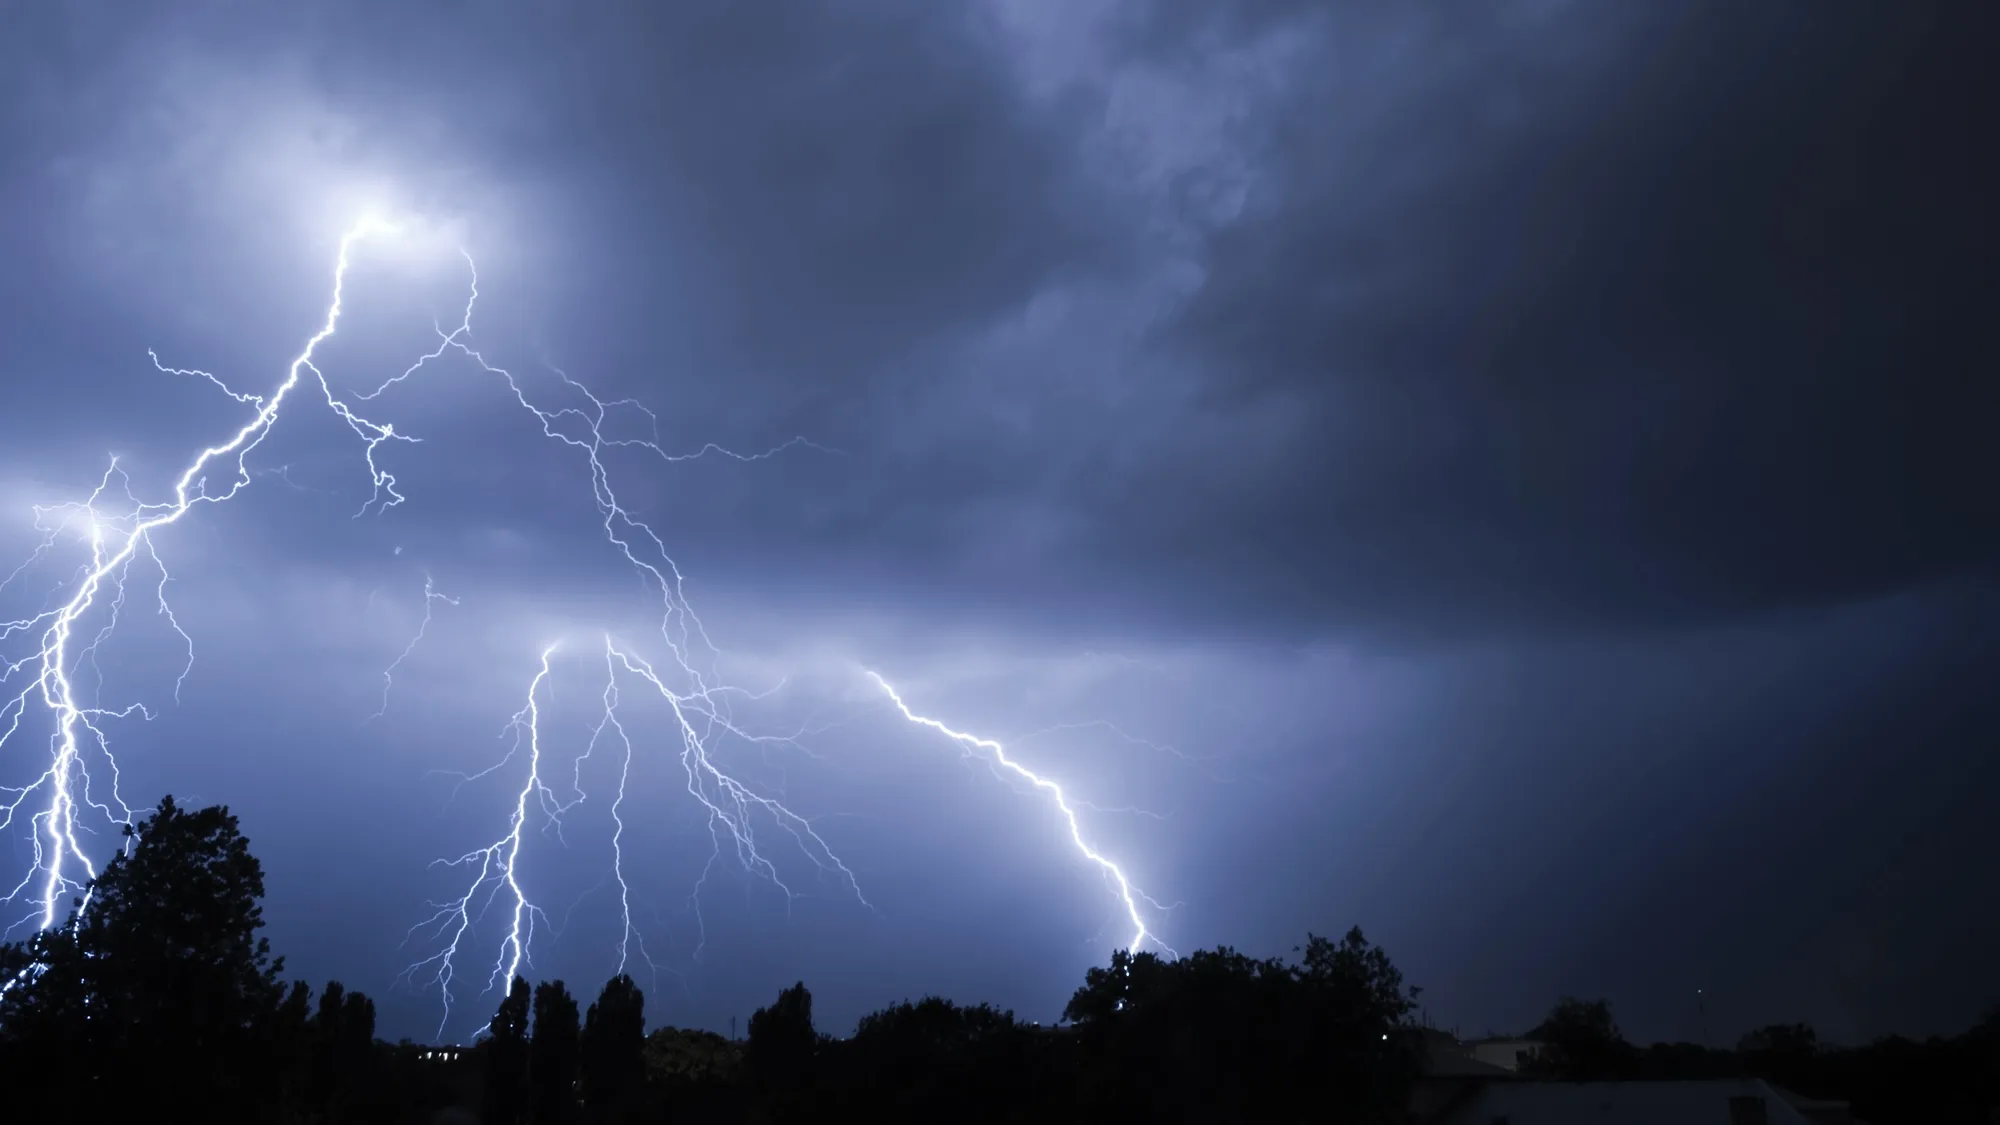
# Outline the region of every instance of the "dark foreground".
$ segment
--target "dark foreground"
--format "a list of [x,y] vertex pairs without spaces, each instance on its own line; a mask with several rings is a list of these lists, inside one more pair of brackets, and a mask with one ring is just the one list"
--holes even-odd
[[1799,1125],[1987,1123],[2000,1119],[2000,1016],[1952,1039],[1886,1040],[1858,1049],[1825,1048],[1806,1027],[1768,1027],[1727,1052],[1683,1044],[1636,1048],[1623,1040],[1604,1002],[1560,1001],[1544,1022],[1499,1056],[1413,1024],[1414,996],[1385,952],[1354,930],[1338,941],[1311,935],[1292,959],[1257,960],[1224,948],[1173,961],[1122,953],[1087,974],[1056,1029],[1021,1023],[1008,1012],[931,998],[864,1016],[849,1038],[830,1038],[814,1026],[810,993],[799,983],[753,1016],[744,1042],[701,1031],[645,1028],[644,998],[629,977],[613,978],[583,1010],[562,982],[514,982],[478,1046],[464,1051],[376,1041],[373,1002],[332,982],[315,997],[305,983],[287,983],[260,930],[263,872],[226,808],[182,810],[169,799],[132,831],[132,845],[92,885],[89,908],[64,928],[0,949],[0,1107],[9,1121],[116,1117],[253,1123],[428,1122],[546,1123],[872,1121],[1418,1122],[1437,1125],[1565,1119],[1584,1103],[1636,1117]]

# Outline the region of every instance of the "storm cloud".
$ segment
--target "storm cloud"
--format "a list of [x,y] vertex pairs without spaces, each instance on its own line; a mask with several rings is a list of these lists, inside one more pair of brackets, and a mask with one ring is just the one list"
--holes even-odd
[[[970,728],[1039,739],[1100,805],[1173,813],[1092,819],[1168,901],[1175,944],[1270,949],[1361,920],[1459,1020],[1526,1024],[1559,990],[1618,992],[1644,1033],[1685,1035],[1684,992],[1727,980],[1731,1020],[1815,1018],[1852,1035],[1961,1019],[1961,999],[1913,1001],[1921,949],[1974,972],[1971,939],[1932,940],[1977,813],[1935,795],[1983,791],[1995,718],[1979,653],[1996,622],[2000,460],[1982,331],[1996,290],[1990,5],[1408,3],[1121,1],[758,3],[68,6],[21,15],[0,49],[0,495],[13,511],[88,491],[111,451],[153,482],[237,414],[207,385],[153,372],[145,349],[251,388],[275,377],[323,312],[332,244],[358,207],[423,213],[479,264],[472,339],[544,401],[573,403],[557,369],[618,400],[617,434],[777,456],[666,461],[626,447],[606,455],[624,499],[662,531],[733,668],[801,694],[772,713],[829,752],[760,774],[815,811],[883,908],[714,906],[705,963],[674,905],[705,869],[699,828],[661,815],[654,885],[686,1020],[714,1025],[804,973],[841,1018],[931,987],[1049,1014],[1102,949],[1103,894],[1021,796],[866,708],[852,669],[886,667]],[[353,521],[369,491],[349,434],[322,414],[286,419],[253,490],[168,544],[204,659],[132,782],[233,802],[275,870],[272,919],[299,964],[370,988],[404,963],[393,942],[427,895],[422,863],[485,829],[425,771],[477,768],[549,637],[643,625],[573,449],[546,441],[487,374],[447,358],[382,401],[424,444],[388,448],[408,504]],[[470,276],[452,248],[363,259],[324,367],[339,388],[375,386],[457,322]],[[424,569],[464,599],[401,670],[394,718],[354,733],[415,623]],[[1929,873],[1836,925],[1827,887],[1890,880],[1884,860]],[[349,809],[410,828],[325,856]],[[547,956],[575,978],[602,972],[602,945],[563,936]],[[1775,915],[1799,933],[1730,962],[1718,949]],[[596,858],[567,856],[560,896],[584,901]],[[2000,916],[1974,911],[1962,933],[2000,934]],[[1901,977],[1862,971],[1894,947]],[[341,799],[295,811],[312,786]],[[419,1027],[420,996],[389,1017]],[[0,541],[33,550],[22,519]],[[242,744],[251,724],[285,751]]]

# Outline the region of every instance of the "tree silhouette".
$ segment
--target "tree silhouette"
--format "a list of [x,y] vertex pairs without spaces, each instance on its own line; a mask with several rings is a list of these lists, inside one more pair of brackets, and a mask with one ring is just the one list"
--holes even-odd
[[341,1041],[356,1050],[361,1050],[373,1043],[376,1014],[372,999],[358,991],[348,992],[344,1007],[341,1028]]
[[108,863],[88,889],[88,908],[72,914],[69,924],[0,955],[0,966],[34,966],[0,1001],[0,1023],[12,1035],[38,1036],[57,1071],[44,1077],[80,1079],[105,1090],[96,1107],[110,1112],[120,1101],[145,1097],[145,1091],[173,1089],[212,1116],[244,1115],[276,1095],[271,1036],[282,995],[281,960],[273,960],[261,930],[262,870],[226,806],[184,811],[169,796],[139,824],[126,826],[127,848]]
[[372,1000],[358,991],[350,992],[338,981],[329,981],[322,992],[318,1011],[312,1022],[310,1032],[313,1081],[311,1085],[313,1102],[339,1115],[353,1112],[362,1091],[373,1084],[373,1039],[375,1012]]
[[1090,969],[1064,1016],[1078,1027],[1082,1050],[1080,1095],[1089,1113],[1136,1115],[1159,1120],[1269,1119],[1310,1104],[1319,1115],[1352,1120],[1389,1120],[1401,1113],[1416,1066],[1413,1040],[1404,1024],[1411,1006],[1399,971],[1357,928],[1338,943],[1309,934],[1301,965],[1251,958],[1227,948],[1198,952],[1170,963],[1151,953],[1114,952],[1110,966]]
[[322,991],[315,1021],[316,1029],[326,1038],[334,1038],[341,1022],[345,1001],[345,988],[339,981],[330,981]]
[[772,1005],[755,1011],[749,1021],[746,1048],[746,1061],[755,1080],[772,1088],[794,1089],[804,1084],[809,1074],[817,1037],[812,1018],[812,997],[802,981],[783,991]]
[[517,1125],[526,1119],[529,1046],[530,987],[523,977],[516,976],[489,1025],[489,1038],[484,1045],[484,1078],[481,1102],[482,1125]]
[[1774,1024],[1746,1033],[1739,1041],[1737,1049],[1740,1053],[1749,1054],[1767,1053],[1786,1056],[1809,1057],[1816,1055],[1820,1048],[1817,1033],[1810,1026],[1803,1024]]
[[1624,1076],[1632,1069],[1637,1053],[1623,1036],[1605,999],[1586,1001],[1564,995],[1528,1036],[1543,1043],[1540,1053],[1523,1061],[1523,1073],[1572,1081],[1608,1080]]
[[1092,969],[1065,1010],[1065,1018],[1079,1026],[1083,1069],[1081,1095],[1086,1111],[1172,1121],[1205,1117],[1227,1119],[1265,1091],[1276,1098],[1290,1050],[1281,1037],[1284,1000],[1293,983],[1281,962],[1252,959],[1225,947],[1170,962],[1150,953],[1115,952],[1109,967]]
[[1417,990],[1408,988],[1385,950],[1368,942],[1359,927],[1354,927],[1338,942],[1309,933],[1301,961],[1292,974],[1302,990],[1295,1034],[1302,1048],[1301,1065],[1312,1068],[1314,1097],[1341,1102],[1353,1116],[1372,1119],[1394,1119],[1407,1103],[1408,1088],[1418,1075],[1420,1034],[1407,1025]]
[[1751,1072],[1792,1089],[1804,1089],[1814,1085],[1820,1068],[1821,1047],[1815,1030],[1805,1024],[1769,1025],[1748,1033],[1738,1042],[1737,1053]]
[[996,1009],[987,1004],[965,1007],[934,995],[914,1004],[906,1002],[864,1016],[859,1022],[852,1041],[894,1047],[899,1051],[937,1054],[964,1053],[1001,1038],[1019,1029],[1012,1012]]
[[1414,1008],[1414,998],[1422,990],[1406,987],[1400,971],[1395,968],[1386,951],[1369,943],[1359,927],[1354,927],[1338,942],[1310,934],[1296,976],[1343,1012],[1365,1023],[1369,1031],[1378,1032],[1384,1027],[1402,1023]]
[[747,1092],[742,1045],[713,1032],[663,1027],[648,1034],[644,1051],[650,1106],[660,1109],[651,1120],[711,1121],[745,1119]]
[[0,996],[0,1074],[35,1074],[39,1081],[10,1088],[9,1113],[17,1112],[25,1119],[60,1113],[69,1089],[100,1083],[116,1071],[117,1060],[106,1058],[93,1042],[94,1025],[86,1016],[92,1005],[93,967],[83,955],[74,934],[67,930],[37,933],[26,942],[0,946],[0,983],[8,987]]
[[579,1056],[579,1027],[577,1003],[560,980],[538,984],[533,993],[534,1022],[529,1045],[529,1074],[532,1121],[537,1125],[564,1125],[575,1117]]
[[977,1121],[1034,1115],[1062,1076],[1039,1064],[1029,1033],[1010,1013],[982,1004],[965,1008],[940,997],[928,997],[914,1004],[907,1001],[862,1017],[852,1038],[839,1047],[842,1108],[850,1115],[910,1119]]
[[593,1122],[620,1121],[636,1113],[645,1076],[645,1026],[643,994],[629,976],[619,975],[608,981],[586,1013],[580,1041],[580,1080],[586,1115]]
[[280,1102],[298,1102],[311,1097],[319,1080],[316,1046],[314,1039],[310,987],[302,981],[295,981],[277,1011],[272,1032],[272,1040],[275,1047],[274,1071],[280,1088]]
[[[1294,963],[1215,948],[1172,960],[1122,951],[1089,972],[1065,1009],[1066,1030],[1019,1024],[1009,1012],[932,997],[865,1015],[847,1041],[819,1036],[803,982],[752,1015],[747,1043],[666,1027],[646,1037],[643,994],[626,975],[608,981],[583,1019],[562,982],[512,980],[475,1062],[460,1067],[417,1045],[376,1043],[374,1002],[334,980],[316,997],[303,982],[284,988],[260,929],[261,870],[227,809],[183,810],[169,798],[134,828],[64,926],[0,948],[0,1073],[29,1076],[6,1085],[7,1120],[70,1119],[81,1095],[97,1115],[151,1116],[191,1109],[209,1120],[309,1123],[446,1121],[465,1111],[483,1077],[482,1120],[497,1125],[696,1120],[947,1120],[957,1123],[1086,1119],[1192,1122],[1320,1119],[1390,1123],[1407,1112],[1420,1032],[1408,1023],[1414,995],[1387,954],[1354,929],[1337,940],[1309,934]],[[1808,1096],[1851,1100],[1854,1117],[1884,1124],[2000,1120],[2000,1011],[1960,1036],[1919,1041],[1894,1036],[1852,1049],[1825,1046],[1806,1025],[1772,1025],[1747,1034],[1732,1052],[1666,1043],[1641,1051],[1626,1042],[1606,1001],[1563,997],[1531,1033],[1545,1044],[1523,1077],[1599,1080],[1756,1076]]]

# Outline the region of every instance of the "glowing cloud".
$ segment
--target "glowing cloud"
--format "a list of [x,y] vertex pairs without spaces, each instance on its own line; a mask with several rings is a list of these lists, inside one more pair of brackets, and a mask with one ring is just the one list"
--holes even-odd
[[[0,831],[25,818],[33,850],[27,872],[0,899],[24,908],[14,925],[56,926],[67,898],[82,891],[98,872],[79,835],[87,821],[113,829],[131,820],[112,749],[111,720],[153,714],[139,703],[105,703],[101,678],[80,676],[115,633],[137,574],[155,576],[148,598],[186,647],[174,697],[194,666],[194,645],[166,600],[171,575],[153,538],[204,504],[225,503],[260,478],[286,479],[283,465],[253,470],[248,463],[303,386],[354,434],[371,487],[355,518],[407,502],[383,460],[389,447],[423,441],[373,417],[386,401],[430,367],[450,361],[498,387],[574,457],[589,486],[604,541],[640,580],[658,617],[653,657],[608,635],[602,638],[600,713],[560,795],[549,779],[558,765],[543,725],[561,650],[542,645],[520,707],[503,730],[512,743],[502,758],[460,783],[496,776],[518,779],[502,826],[489,842],[433,865],[458,879],[458,890],[409,932],[406,942],[428,943],[404,978],[440,995],[442,1037],[451,1021],[462,959],[485,940],[477,930],[490,907],[501,904],[501,930],[479,994],[503,988],[532,959],[538,934],[551,928],[523,872],[531,827],[561,831],[564,815],[588,799],[582,765],[605,746],[618,753],[616,789],[607,805],[621,930],[614,945],[619,973],[634,955],[646,958],[626,871],[625,809],[635,753],[650,740],[628,722],[624,689],[664,705],[668,721],[649,738],[679,759],[688,794],[704,812],[713,849],[688,898],[698,925],[703,886],[724,857],[791,898],[796,892],[776,860],[775,845],[802,856],[814,878],[832,881],[863,908],[872,909],[855,874],[804,816],[727,770],[717,752],[726,741],[753,747],[796,746],[796,737],[753,733],[735,718],[735,709],[761,696],[723,682],[714,670],[719,654],[684,594],[684,578],[660,535],[619,498],[604,457],[615,449],[672,463],[713,455],[750,463],[811,442],[799,437],[749,455],[708,443],[684,453],[660,444],[656,416],[634,399],[603,399],[560,370],[551,389],[566,401],[550,406],[531,396],[526,380],[489,361],[470,341],[479,294],[477,265],[460,249],[469,276],[463,316],[407,368],[344,398],[317,365],[320,347],[339,330],[351,258],[362,244],[406,251],[430,244],[444,227],[383,210],[350,226],[339,241],[326,315],[273,388],[253,390],[231,385],[210,372],[151,361],[162,375],[206,382],[246,410],[247,420],[192,455],[161,499],[141,500],[116,458],[85,500],[34,508],[40,542],[27,561],[0,579],[0,594],[72,537],[87,543],[88,559],[57,591],[57,604],[0,623],[0,684],[15,689],[0,698],[0,761],[40,730],[48,731],[46,766],[20,786],[0,789]],[[1160,944],[1145,922],[1142,904],[1158,909],[1114,862],[1087,843],[1073,799],[1055,782],[1022,766],[1000,745],[913,712],[884,678],[868,673],[906,719],[949,737],[1051,798],[1077,850],[1112,883],[1133,927],[1129,945]],[[381,704],[370,720],[387,717],[396,674],[424,640],[438,602],[458,606],[426,573],[423,622],[381,677]],[[607,436],[607,421],[618,414],[647,423],[652,437]]]
[[1141,902],[1160,910],[1166,909],[1137,889],[1119,865],[1099,852],[1086,841],[1077,812],[1081,803],[1070,798],[1058,783],[1030,770],[1009,756],[1004,746],[997,741],[957,730],[940,721],[914,712],[890,683],[876,672],[869,670],[864,674],[887,696],[905,720],[936,731],[957,742],[966,749],[983,751],[997,770],[1027,783],[1048,796],[1064,820],[1074,847],[1087,861],[1099,868],[1115,889],[1134,929],[1126,947],[1136,952],[1150,941],[1172,957],[1178,955],[1154,936],[1147,925],[1140,907]]

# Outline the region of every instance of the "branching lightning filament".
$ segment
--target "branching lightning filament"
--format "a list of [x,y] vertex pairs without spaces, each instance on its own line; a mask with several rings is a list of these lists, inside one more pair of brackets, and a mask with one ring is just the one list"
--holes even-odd
[[[117,767],[104,721],[151,713],[137,703],[112,708],[93,698],[80,681],[81,671],[116,627],[132,566],[141,558],[158,570],[159,611],[180,631],[163,595],[170,576],[154,546],[155,534],[181,521],[200,504],[228,501],[252,481],[247,457],[262,444],[294,391],[309,377],[328,405],[362,441],[373,488],[368,506],[400,503],[393,476],[376,466],[376,450],[388,441],[415,441],[359,415],[341,400],[313,360],[319,347],[338,329],[351,251],[363,239],[395,232],[389,224],[365,219],[341,237],[335,264],[332,296],[324,320],[269,395],[236,392],[210,373],[155,366],[165,373],[203,377],[255,413],[224,441],[200,449],[173,483],[170,500],[137,501],[115,459],[97,489],[83,502],[35,510],[42,543],[10,580],[52,551],[63,532],[80,523],[91,553],[60,604],[22,618],[0,622],[0,643],[14,642],[26,650],[18,655],[0,649],[0,684],[20,685],[0,706],[0,752],[16,739],[31,711],[45,717],[50,732],[48,766],[22,786],[0,789],[0,829],[9,828],[26,809],[33,843],[31,867],[0,901],[32,901],[32,918],[44,929],[61,918],[65,899],[85,887],[97,870],[78,834],[92,831],[84,818],[95,813],[108,828],[130,821],[131,811],[117,790]],[[128,504],[107,508],[101,503],[114,476],[121,480]],[[101,612],[106,622],[87,639],[78,633],[85,619]],[[219,483],[211,483],[216,469],[224,470]],[[93,774],[93,758],[104,777]]]
[[1168,909],[1139,891],[1119,865],[1101,853],[1086,841],[1077,810],[1085,804],[1067,795],[1061,785],[1033,771],[1009,756],[1001,742],[957,730],[938,720],[914,712],[888,680],[870,669],[865,674],[887,697],[905,720],[941,733],[969,751],[983,751],[996,771],[1022,782],[1047,795],[1063,819],[1073,846],[1084,859],[1098,868],[1114,888],[1133,929],[1126,948],[1136,952],[1150,942],[1172,957],[1177,953],[1159,941],[1147,925],[1141,903],[1160,911]]
[[[657,666],[631,651],[606,646],[605,671],[637,675],[672,708],[671,739],[688,774],[688,790],[706,809],[716,845],[709,867],[726,852],[791,895],[772,858],[760,848],[759,833],[774,826],[861,899],[855,877],[802,817],[728,773],[714,758],[715,741],[728,737],[765,745],[790,739],[748,735],[732,717],[732,704],[750,693],[720,685],[698,657],[716,652],[682,595],[685,581],[654,530],[620,504],[603,457],[616,448],[646,453],[670,463],[713,454],[749,463],[810,442],[798,437],[763,452],[742,455],[710,442],[685,455],[669,452],[657,439],[657,419],[634,399],[601,400],[561,371],[555,377],[581,404],[546,409],[534,403],[522,379],[486,360],[469,342],[478,293],[476,269],[460,324],[406,370],[345,399],[316,363],[317,351],[339,328],[351,255],[368,238],[396,233],[393,225],[368,219],[340,239],[327,315],[272,391],[244,392],[208,371],[170,366],[150,355],[159,373],[205,381],[253,413],[232,434],[192,456],[165,501],[140,501],[115,459],[87,500],[36,510],[42,540],[29,559],[0,582],[1,592],[50,556],[65,535],[81,535],[90,556],[53,606],[0,625],[0,683],[16,687],[0,706],[0,750],[10,750],[41,718],[51,732],[46,767],[23,785],[0,789],[0,830],[25,817],[32,828],[32,863],[1,900],[31,907],[15,924],[48,927],[60,921],[67,901],[97,874],[86,839],[93,827],[115,829],[133,817],[121,794],[107,720],[153,714],[140,704],[105,705],[91,693],[96,655],[118,625],[135,563],[155,569],[157,609],[189,647],[175,692],[193,664],[193,645],[164,598],[171,576],[156,549],[154,534],[182,520],[200,504],[226,502],[263,475],[290,482],[282,467],[253,469],[249,460],[306,382],[360,440],[371,491],[356,516],[400,506],[406,499],[377,457],[385,443],[421,440],[359,412],[451,353],[470,359],[478,373],[501,381],[514,401],[537,419],[545,435],[581,452],[605,537],[659,598],[659,633],[671,658]],[[545,778],[537,693],[548,687],[550,650],[531,686],[527,707],[509,727],[523,742],[494,771],[521,757],[529,764],[505,834],[496,846],[469,853],[448,865],[476,871],[459,927],[438,954],[412,968],[429,967],[448,1009],[459,939],[477,918],[470,903],[505,889],[510,908],[494,979],[501,982],[528,959],[543,913],[529,900],[519,872],[524,830],[538,816],[560,828],[560,814],[584,799],[579,768],[572,797],[560,800]],[[619,791],[611,803],[615,876],[624,928],[616,948],[620,966],[645,947],[632,923],[632,892],[624,874],[624,780],[630,776],[633,739],[618,716],[616,683],[607,679],[599,737],[616,739],[624,750]],[[456,604],[426,576],[424,622],[382,676],[382,702],[372,719],[385,717],[396,674],[424,638],[438,601]],[[606,436],[603,427],[614,411],[627,411],[650,424],[654,439]]]
[[[633,398],[603,400],[563,371],[554,374],[576,404],[547,408],[531,400],[520,376],[489,361],[469,340],[479,292],[476,266],[467,255],[472,285],[459,325],[447,332],[440,328],[438,345],[409,368],[356,397],[363,402],[381,398],[451,353],[467,358],[482,375],[500,381],[517,404],[535,418],[544,435],[580,453],[605,539],[657,600],[658,630],[667,659],[659,665],[605,638],[606,678],[603,713],[582,756],[588,757],[608,733],[623,749],[617,794],[609,807],[614,823],[612,877],[618,889],[622,928],[616,951],[621,972],[635,949],[644,957],[643,939],[632,922],[632,891],[625,875],[623,810],[633,754],[632,735],[619,714],[618,674],[636,678],[668,707],[672,720],[667,737],[683,767],[687,791],[704,810],[714,848],[687,900],[697,926],[696,958],[705,943],[700,897],[710,875],[725,853],[791,898],[796,893],[762,843],[772,830],[802,853],[818,874],[832,879],[864,907],[867,903],[854,874],[803,816],[726,770],[717,756],[723,739],[757,746],[796,745],[796,737],[752,734],[735,719],[733,704],[759,698],[745,689],[720,684],[711,667],[718,651],[684,595],[685,579],[657,531],[622,504],[604,459],[614,449],[636,452],[672,464],[712,454],[743,462],[762,461],[796,445],[822,448],[798,436],[765,451],[745,455],[708,442],[691,453],[670,453],[658,439],[658,416]],[[527,903],[509,859],[504,869],[473,863],[476,851],[446,865],[475,871],[465,892],[412,931],[411,938],[427,935],[443,943],[440,952],[411,966],[408,978],[440,989],[447,1022],[462,940],[503,882],[516,907],[487,985],[504,987],[531,943],[533,921],[541,915]],[[585,799],[579,758],[569,802],[558,800],[532,764],[516,795],[517,809],[530,808],[560,835],[562,814]],[[613,437],[604,432],[615,410],[643,419],[651,438]],[[522,824],[510,821],[507,855],[516,855]],[[513,755],[464,780],[476,780],[512,763]]]
[[[450,365],[499,388],[570,454],[587,480],[602,541],[629,566],[647,594],[647,614],[658,622],[641,646],[607,635],[585,647],[544,646],[505,734],[510,746],[500,759],[458,783],[503,778],[512,797],[497,837],[435,865],[455,887],[405,939],[422,944],[404,979],[439,994],[443,1038],[464,989],[490,994],[533,961],[537,938],[554,930],[527,874],[528,853],[545,835],[563,847],[564,816],[589,800],[584,767],[602,750],[616,755],[607,886],[615,886],[620,932],[608,950],[621,974],[634,957],[652,964],[634,917],[638,898],[626,874],[628,801],[643,782],[633,767],[662,749],[679,761],[675,782],[700,808],[713,847],[686,899],[697,928],[696,959],[707,940],[701,898],[718,865],[729,862],[794,900],[802,878],[830,886],[871,910],[857,877],[808,818],[727,766],[728,748],[798,748],[799,735],[754,734],[736,712],[767,696],[724,683],[716,670],[720,655],[685,596],[686,581],[658,533],[618,496],[607,461],[615,452],[674,463],[712,454],[751,463],[811,443],[798,436],[765,451],[742,455],[709,442],[688,453],[672,453],[660,442],[658,416],[632,398],[602,399],[560,369],[543,389],[566,399],[551,406],[531,395],[529,381],[489,361],[471,340],[480,279],[471,255],[464,315],[409,367],[346,397],[317,365],[320,348],[340,327],[351,255],[367,240],[397,232],[390,224],[367,219],[340,238],[325,317],[272,389],[242,391],[209,372],[151,361],[159,374],[209,383],[249,415],[245,421],[193,455],[161,499],[143,500],[116,458],[85,500],[34,509],[40,541],[27,561],[0,580],[2,594],[78,537],[89,555],[43,606],[0,626],[0,762],[9,762],[19,744],[47,732],[47,754],[21,786],[0,788],[0,831],[24,820],[32,860],[19,882],[0,881],[0,901],[20,907],[12,928],[56,926],[98,870],[87,838],[132,821],[111,747],[115,720],[154,717],[142,703],[108,701],[97,654],[114,636],[136,581],[151,578],[147,600],[186,648],[172,691],[176,700],[194,665],[194,643],[166,601],[172,577],[155,540],[201,505],[229,501],[258,478],[273,477],[297,490],[283,464],[253,468],[250,462],[302,385],[357,437],[370,488],[355,518],[406,504],[395,476],[382,465],[389,443],[414,445],[423,440],[370,417],[429,368]],[[1051,798],[1077,850],[1113,884],[1132,925],[1131,947],[1157,942],[1141,906],[1157,908],[1114,862],[1088,845],[1076,810],[1091,807],[1013,759],[1002,746],[914,713],[886,680],[870,674],[907,720],[940,732]],[[596,722],[565,770],[550,721],[557,673],[587,649],[602,686]],[[397,675],[417,663],[438,603],[459,606],[426,573],[422,622],[380,677],[380,704],[368,721],[389,720]],[[641,704],[664,722],[641,727],[634,715]],[[612,426],[641,424],[649,437]]]
[[431,624],[436,603],[441,602],[455,607],[461,604],[458,598],[439,592],[432,577],[426,573],[424,587],[424,611],[416,632],[407,645],[382,673],[382,687],[381,704],[370,720],[381,719],[387,714],[394,673],[411,655],[425,636]]

